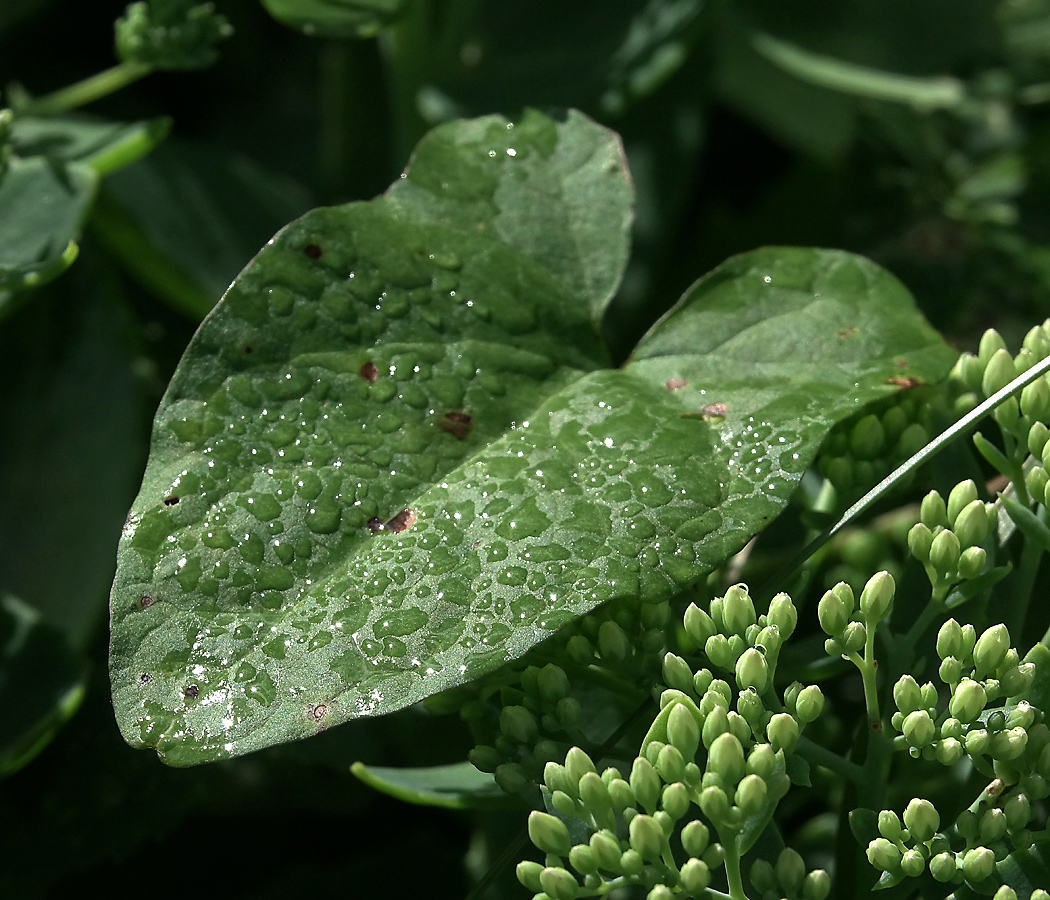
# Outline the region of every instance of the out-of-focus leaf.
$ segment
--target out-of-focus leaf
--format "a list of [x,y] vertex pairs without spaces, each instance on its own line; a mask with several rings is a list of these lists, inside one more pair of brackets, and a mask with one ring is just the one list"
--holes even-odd
[[135,277],[182,312],[200,319],[215,303],[247,261],[276,229],[311,206],[309,195],[298,183],[268,171],[246,157],[217,148],[172,141],[135,165],[107,178],[92,225],[95,234]]
[[166,136],[170,128],[170,120],[165,118],[129,123],[113,122],[73,115],[42,118],[20,117],[15,120],[11,137],[13,152],[22,157],[43,156],[69,163],[76,162],[85,164],[104,176],[133,162],[153,150]]
[[368,766],[358,761],[350,769],[360,780],[379,791],[411,804],[458,809],[468,809],[501,807],[513,802],[506,793],[499,788],[491,774],[481,772],[468,762],[422,768],[395,768]]
[[67,163],[40,157],[26,159],[12,158],[0,179],[0,289],[14,290],[38,285],[61,273],[76,257],[76,240],[95,193],[99,175],[90,167],[80,162]]
[[63,634],[43,622],[38,612],[9,593],[0,596],[0,778],[8,776],[32,760],[51,740],[55,734],[77,709],[83,697],[85,667],[71,650]]
[[310,36],[329,38],[365,38],[373,36],[382,28],[395,20],[401,13],[410,0],[262,0],[263,5],[275,19]]
[[112,272],[87,258],[66,277],[43,291],[0,328],[0,383],[18,388],[0,393],[0,417],[5,425],[5,448],[0,483],[0,589],[14,593],[37,610],[79,650],[102,623],[107,585],[113,572],[113,553],[146,449],[144,390],[134,370],[135,353],[130,341],[130,319]]
[[1023,850],[1016,850],[997,863],[996,867],[1003,884],[1007,885],[1014,890],[1018,898],[1027,898],[1037,889],[1046,890],[1046,886],[1050,884],[1050,841],[1042,840]]
[[494,669],[608,599],[667,599],[725,561],[781,510],[830,426],[866,402],[896,390],[890,377],[941,378],[956,357],[916,313],[901,284],[867,260],[831,251],[771,248],[733,260],[699,282],[643,340],[624,370],[609,370],[594,328],[624,266],[630,193],[616,137],[575,112],[555,121],[532,112],[517,124],[495,117],[439,127],[421,143],[405,176],[379,201],[314,211],[286,228],[250,264],[193,339],[157,415],[150,464],[123,536],[112,597],[111,675],[118,720],[129,743],[156,748],[168,763],[186,766],[301,737],[351,718],[392,711]]

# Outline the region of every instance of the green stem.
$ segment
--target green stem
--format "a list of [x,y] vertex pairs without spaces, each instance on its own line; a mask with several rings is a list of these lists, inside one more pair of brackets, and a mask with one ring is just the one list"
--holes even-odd
[[151,66],[142,63],[124,62],[45,96],[30,100],[16,108],[17,114],[28,116],[49,116],[75,109],[93,102],[119,90],[149,74],[152,70]]
[[732,841],[722,842],[725,854],[724,867],[726,872],[729,891],[729,897],[733,900],[749,900],[743,887],[740,862],[741,863],[740,855],[736,847],[736,837],[734,833]]
[[[1007,626],[1011,634],[1020,635],[1024,625],[1044,551],[1033,541],[1025,539],[1017,571],[1012,584],[1013,589],[1010,594],[1012,599],[1009,612]],[[1040,504],[1035,513],[1040,521],[1046,522],[1046,509]]]
[[408,159],[414,146],[427,128],[418,110],[417,99],[419,89],[423,83],[430,62],[428,28],[431,12],[430,4],[424,0],[416,0],[394,25],[382,31],[379,36],[380,49],[384,58],[394,136],[392,150],[400,167]]
[[834,772],[844,779],[860,784],[866,776],[864,768],[857,764],[850,761],[807,738],[803,735],[799,737],[794,749],[811,764],[820,766]]

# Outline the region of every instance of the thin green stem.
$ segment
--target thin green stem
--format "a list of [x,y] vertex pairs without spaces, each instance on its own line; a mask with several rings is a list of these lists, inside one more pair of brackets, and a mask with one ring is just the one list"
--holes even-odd
[[748,900],[742,881],[740,855],[736,847],[734,834],[733,840],[723,842],[723,846],[725,855],[724,862],[730,896],[731,900]]
[[[1011,634],[1020,635],[1025,623],[1035,584],[1044,551],[1033,540],[1025,540],[1016,574],[1012,582],[1011,599],[1007,625]],[[1040,504],[1035,513],[1041,521],[1046,522],[1046,509]]]
[[431,4],[422,0],[416,0],[394,25],[383,30],[379,36],[380,47],[385,63],[391,117],[393,122],[394,140],[392,149],[400,165],[408,159],[415,144],[426,129],[418,108],[418,92],[423,83],[430,59],[428,22],[431,14]]
[[141,63],[124,62],[52,93],[20,105],[16,109],[16,114],[28,116],[49,116],[75,109],[100,99],[123,88],[147,75],[152,71],[152,67]]
[[794,750],[813,765],[817,765],[834,772],[844,779],[856,783],[861,783],[866,776],[863,767],[844,758],[838,754],[814,742],[803,735],[799,737]]

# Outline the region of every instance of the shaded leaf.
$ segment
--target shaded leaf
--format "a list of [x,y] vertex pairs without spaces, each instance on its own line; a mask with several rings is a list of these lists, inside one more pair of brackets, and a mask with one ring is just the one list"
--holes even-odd
[[1027,900],[1035,889],[1046,889],[1046,885],[1050,884],[1050,841],[1042,840],[1023,850],[1016,850],[996,864],[1002,883],[1007,885],[1015,891],[1019,900]]
[[421,768],[395,768],[368,766],[359,762],[352,766],[351,771],[366,784],[383,793],[412,804],[457,809],[504,807],[515,802],[499,788],[491,774],[481,772],[468,762]]
[[75,259],[77,238],[95,193],[98,174],[84,163],[67,163],[39,157],[26,159],[12,158],[5,173],[0,178],[0,289],[17,289],[37,285],[59,274]]
[[[623,269],[630,194],[616,137],[574,112],[555,122],[532,112],[515,125],[494,117],[442,126],[422,142],[405,177],[376,202],[314,211],[286,228],[247,267],[192,341],[157,414],[150,464],[123,536],[112,597],[111,673],[118,720],[129,743],[154,747],[172,765],[193,764],[304,736],[351,718],[389,712],[492,670],[608,599],[669,597],[736,553],[784,504],[834,420],[893,390],[889,376],[941,377],[955,357],[912,309],[908,294],[896,280],[865,260],[832,251],[770,249],[733,260],[698,283],[648,335],[624,370],[607,370],[594,323]],[[717,427],[703,418],[710,401],[727,404]]]
[[329,38],[364,38],[373,36],[383,27],[395,20],[404,8],[408,0],[262,0],[263,6],[277,20],[310,36]]
[[0,597],[0,778],[10,775],[31,761],[51,740],[59,729],[76,711],[83,697],[85,688],[85,666],[74,654],[62,634],[42,621],[39,613],[12,595],[3,593]]
[[153,150],[166,136],[170,128],[170,119],[160,119],[130,123],[105,121],[100,119],[70,115],[42,118],[20,117],[15,120],[11,137],[13,151],[20,157],[43,156],[69,163],[78,162],[89,166],[100,175],[105,175],[131,163]]

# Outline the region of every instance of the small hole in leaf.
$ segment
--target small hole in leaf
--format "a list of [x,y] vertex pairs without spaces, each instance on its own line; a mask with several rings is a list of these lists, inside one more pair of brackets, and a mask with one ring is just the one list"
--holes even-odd
[[181,501],[179,496],[172,495],[165,498],[163,502],[166,507],[172,507],[176,505]]
[[320,259],[324,253],[318,244],[311,243],[306,245],[304,248],[305,255],[311,259]]
[[183,692],[186,699],[195,700],[199,697],[199,687],[195,684],[190,684],[185,687]]
[[139,608],[144,609],[148,609],[155,602],[153,598],[149,595],[142,595],[138,603]]
[[370,360],[361,366],[360,375],[371,383],[374,383],[378,377],[378,369]]
[[408,529],[417,521],[417,515],[412,509],[404,509],[393,517],[385,524],[384,528],[395,533],[400,533]]
[[243,345],[243,353],[247,355],[251,354],[253,351],[253,347],[250,345]]
[[153,680],[152,674],[146,673],[142,673],[140,676],[140,684],[145,685],[150,684]]
[[327,712],[328,707],[324,704],[320,704],[310,708],[310,717],[316,720],[321,720]]
[[670,391],[676,391],[686,386],[687,382],[683,379],[678,377],[669,379],[665,383],[665,387]]

